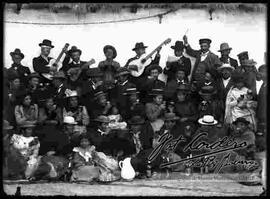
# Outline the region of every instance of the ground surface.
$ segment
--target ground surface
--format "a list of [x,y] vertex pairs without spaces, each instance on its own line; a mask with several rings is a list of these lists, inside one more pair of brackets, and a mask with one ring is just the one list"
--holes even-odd
[[16,191],[17,186],[21,186],[21,195],[60,195],[73,196],[71,195],[84,196],[100,195],[109,196],[160,196],[258,196],[262,191],[262,186],[248,186],[240,184],[234,180],[208,180],[212,178],[207,178],[207,180],[190,179],[184,175],[174,176],[174,177],[169,179],[162,177],[151,179],[136,179],[130,182],[122,181],[113,182],[109,184],[98,184],[96,183],[92,184],[82,183],[78,184],[74,183],[36,183],[32,184],[20,182],[12,182],[8,181],[4,182],[4,191],[9,195],[13,195]]

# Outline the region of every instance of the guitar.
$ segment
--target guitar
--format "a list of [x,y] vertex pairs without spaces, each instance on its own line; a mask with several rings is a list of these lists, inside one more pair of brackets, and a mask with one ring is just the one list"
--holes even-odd
[[[57,71],[60,65],[60,63],[59,62],[65,51],[68,49],[69,45],[67,42],[58,56],[57,59],[52,59],[50,60],[48,65],[45,66],[52,67],[56,67],[56,71]],[[47,79],[51,80],[55,72],[51,71],[48,73],[42,73],[41,75]]]
[[[138,59],[134,60],[130,62],[128,68],[130,69],[131,75],[135,77],[139,77],[144,71],[146,66],[150,64],[151,63],[151,59],[150,59],[153,54],[164,45],[165,45],[171,42],[171,39],[169,38],[167,39],[163,42],[149,54],[145,56],[143,56]],[[137,66],[138,70],[139,71],[137,71],[133,69],[129,68],[129,66],[130,66],[133,65]]]
[[70,78],[72,81],[76,81],[79,77],[83,69],[88,69],[89,66],[95,64],[95,60],[93,59],[91,59],[91,60],[87,62],[80,67],[76,68],[72,68],[67,71],[67,75],[71,77]]

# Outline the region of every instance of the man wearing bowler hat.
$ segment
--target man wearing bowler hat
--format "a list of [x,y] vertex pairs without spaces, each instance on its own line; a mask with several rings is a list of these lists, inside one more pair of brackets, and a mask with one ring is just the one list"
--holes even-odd
[[21,83],[25,86],[27,86],[28,82],[28,75],[31,73],[29,68],[25,66],[22,65],[21,62],[24,57],[24,55],[21,51],[21,50],[17,48],[12,52],[10,52],[11,57],[13,62],[11,66],[7,71],[8,76],[14,73],[17,73],[20,79]]
[[238,64],[237,60],[234,59],[229,56],[230,53],[232,49],[231,46],[230,48],[228,43],[224,43],[220,44],[220,50],[217,51],[221,53],[220,61],[224,64],[225,63],[229,64],[236,69],[238,66]]
[[232,86],[233,86],[233,82],[231,76],[233,72],[235,69],[234,67],[227,63],[226,63],[219,67],[218,70],[219,74],[220,72],[221,77],[217,79],[218,97],[219,99],[223,101],[224,105],[225,103],[227,94]]
[[[127,62],[124,67],[129,67],[129,69],[133,69],[136,70],[136,68],[135,66],[131,66],[128,64],[134,60],[138,59],[147,52],[144,50],[149,46],[145,46],[143,42],[139,42],[137,43],[136,43],[134,48],[132,50],[136,52],[136,56],[132,58],[130,58]],[[139,90],[143,87],[143,84],[142,79],[148,75],[144,71],[142,75],[139,77],[131,77],[131,82],[134,83]],[[160,56],[159,51],[160,53],[161,47],[157,52],[155,57],[149,65],[144,68],[147,69],[147,67],[151,65],[156,64],[158,65],[160,60]]]
[[191,56],[196,58],[195,64],[194,65],[191,76],[191,81],[199,81],[199,82],[204,78],[205,72],[206,71],[212,71],[214,75],[216,72],[217,66],[218,68],[221,64],[221,63],[217,55],[216,55],[210,51],[210,45],[212,41],[210,39],[206,38],[200,39],[199,42],[200,46],[200,50],[193,50],[189,44],[188,43],[187,37],[188,36],[184,35],[183,39],[185,47],[186,47],[186,53]]
[[166,66],[162,72],[168,76],[167,81],[167,82],[173,79],[174,79],[175,75],[176,72],[179,67],[185,70],[186,72],[186,76],[187,78],[190,74],[191,70],[191,63],[190,59],[185,57],[183,54],[184,47],[185,47],[182,41],[176,41],[174,46],[171,46],[171,47],[174,51],[174,55],[176,56],[177,60],[170,60],[170,57],[168,57],[168,59],[166,63]]
[[[33,58],[33,68],[35,72],[39,73],[40,76],[43,73],[50,73],[51,71],[54,72],[58,69],[54,66],[51,67],[47,66],[52,58],[53,57],[49,57],[50,52],[52,48],[54,48],[51,41],[47,39],[44,39],[39,45],[41,48],[41,52],[40,56]],[[47,83],[50,81],[44,77],[42,77],[40,82]]]

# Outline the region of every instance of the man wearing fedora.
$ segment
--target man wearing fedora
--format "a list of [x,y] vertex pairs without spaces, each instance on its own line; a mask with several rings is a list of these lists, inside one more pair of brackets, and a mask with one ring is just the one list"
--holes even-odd
[[225,108],[223,102],[217,98],[216,93],[217,95],[217,89],[212,86],[203,86],[199,92],[199,93],[202,99],[198,107],[199,117],[201,117],[204,115],[211,115],[215,117],[218,121],[219,123],[223,123],[224,117]]
[[127,96],[122,94],[129,88],[133,88],[136,87],[135,84],[131,83],[128,78],[129,78],[130,72],[127,68],[123,67],[121,67],[117,70],[116,77],[118,80],[115,86],[112,90],[110,98],[112,102],[114,102],[117,106],[120,111],[121,116],[123,110],[124,112],[127,107]]
[[185,47],[182,41],[176,41],[174,46],[171,46],[171,47],[174,51],[174,55],[176,56],[177,60],[178,61],[170,61],[168,56],[168,59],[166,63],[166,67],[163,69],[163,73],[167,75],[167,82],[175,78],[175,73],[176,73],[178,68],[180,68],[185,71],[185,74],[187,78],[190,74],[191,70],[191,63],[190,59],[184,56],[183,53],[184,47]]
[[[47,39],[44,39],[39,45],[41,48],[41,52],[40,56],[36,57],[34,57],[32,63],[33,61],[33,68],[35,72],[39,73],[40,76],[43,73],[50,73],[50,71],[56,72],[56,67],[52,66],[52,67],[47,66],[52,58],[53,57],[49,57],[50,52],[52,48],[54,48],[51,41]],[[50,81],[43,77],[42,76],[41,82],[47,83]]]
[[196,59],[191,75],[191,81],[201,81],[201,80],[204,76],[206,70],[211,71],[215,74],[216,72],[217,66],[218,68],[221,64],[221,63],[217,55],[210,51],[210,45],[212,41],[208,38],[204,38],[199,40],[200,48],[202,49],[198,50],[193,50],[188,43],[187,37],[188,36],[184,35],[183,39],[187,54],[195,58],[197,58]]
[[55,93],[54,94],[55,101],[58,107],[63,107],[63,100],[66,95],[65,93],[67,89],[65,85],[66,76],[65,75],[63,71],[59,71],[55,73],[53,77],[52,83],[54,87],[51,92]]
[[144,76],[146,77],[142,78],[143,87],[137,90],[141,91],[140,92],[140,98],[144,104],[151,101],[151,96],[148,95],[151,90],[154,89],[164,89],[165,87],[165,82],[162,81],[158,79],[159,74],[163,73],[162,72],[162,68],[158,65],[155,64],[151,65],[147,68],[146,67],[145,73],[149,76]]
[[[143,42],[137,42],[132,50],[135,51],[136,55],[135,57],[128,59],[128,60],[124,67],[128,67],[130,68],[128,69],[133,69],[133,66],[130,66],[128,64],[134,60],[139,59],[142,55],[146,53],[145,49],[149,46],[145,46]],[[139,77],[131,77],[131,82],[135,84],[139,91],[144,85],[142,81],[143,78],[147,76],[147,75],[144,71],[142,75]],[[160,53],[161,47],[157,52],[155,57],[149,65],[144,68],[146,69],[151,65],[158,65],[160,60]],[[134,68],[135,70],[137,69],[135,68]]]
[[228,64],[229,63],[225,63],[220,67],[218,69],[219,74],[220,72],[221,77],[217,79],[218,96],[220,100],[222,100],[225,105],[226,97],[230,89],[233,85],[233,82],[231,76],[235,68]]
[[167,82],[165,89],[164,88],[165,94],[164,92],[166,100],[173,100],[174,97],[177,89],[181,84],[188,84],[188,80],[186,71],[183,66],[180,66],[176,68],[174,74],[174,78],[168,81]]
[[242,62],[242,67],[244,71],[243,75],[247,78],[246,81],[248,88],[252,90],[253,94],[253,96],[256,96],[257,93],[256,88],[256,84],[257,70],[255,66],[258,63],[251,59],[247,59]]
[[[67,51],[66,56],[64,59],[62,68],[58,70],[60,70],[65,71],[63,72],[67,75],[68,70],[72,68],[80,68],[83,64],[87,63],[85,61],[81,61],[80,58],[80,57],[82,53],[82,51],[75,46],[72,46],[70,50]],[[69,57],[69,61],[68,62],[66,61]]]
[[145,112],[145,108],[144,104],[141,103],[139,97],[139,92],[136,87],[130,87],[132,88],[127,88],[123,94],[123,95],[127,97],[127,103],[126,107],[122,110],[120,110],[121,112],[122,117],[126,120],[127,120],[131,119],[134,115],[138,115],[144,118],[146,117]]
[[230,53],[232,49],[231,46],[230,48],[228,43],[224,43],[220,44],[220,50],[217,51],[221,53],[220,61],[224,64],[228,64],[231,65],[235,70],[238,66],[238,64],[237,60],[234,59],[229,56]]
[[117,61],[113,60],[117,57],[117,53],[116,48],[110,45],[106,45],[105,47],[104,45],[103,51],[106,58],[104,61],[99,62],[98,67],[101,71],[103,74],[103,80],[105,85],[107,89],[110,89],[114,87],[115,85],[115,76],[117,72],[118,68],[120,68],[120,64]]
[[11,57],[13,62],[10,68],[7,70],[8,76],[12,74],[13,73],[17,73],[20,79],[21,83],[25,86],[27,86],[28,82],[28,75],[31,73],[29,68],[25,66],[22,65],[21,62],[24,57],[24,55],[21,51],[21,50],[17,48],[12,52],[10,52]]

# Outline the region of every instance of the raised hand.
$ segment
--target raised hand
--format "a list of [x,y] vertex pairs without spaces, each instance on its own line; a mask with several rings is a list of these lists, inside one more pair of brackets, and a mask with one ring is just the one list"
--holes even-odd
[[184,35],[183,38],[184,44],[188,44],[188,40],[186,35]]

